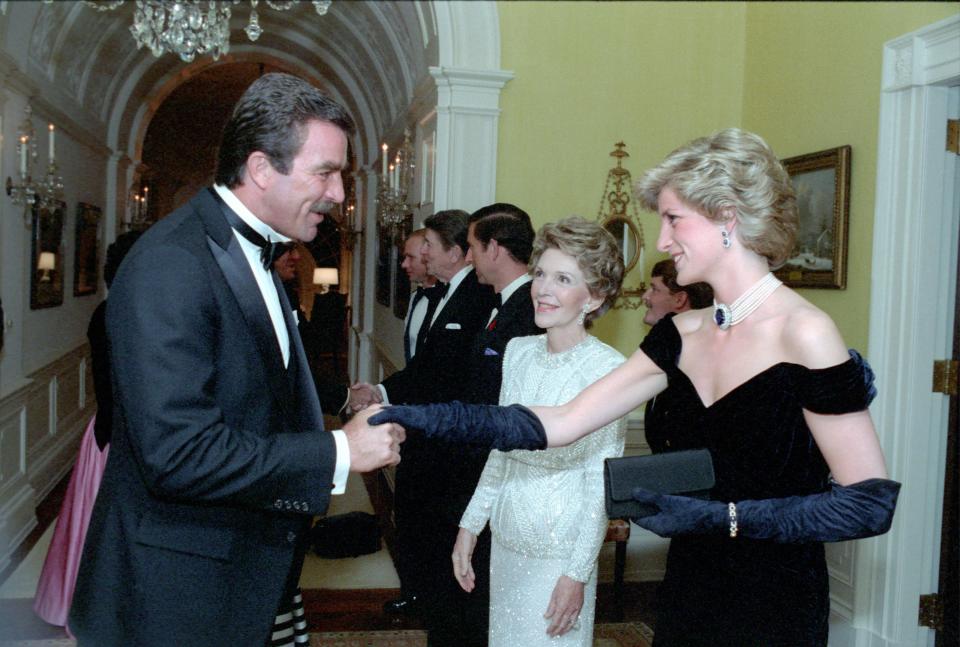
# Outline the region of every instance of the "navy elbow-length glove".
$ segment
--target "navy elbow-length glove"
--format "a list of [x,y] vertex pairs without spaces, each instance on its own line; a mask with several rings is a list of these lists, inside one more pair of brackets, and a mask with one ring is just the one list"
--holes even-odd
[[469,404],[454,402],[423,405],[392,405],[368,419],[371,425],[393,422],[402,426],[408,431],[419,430],[428,438],[501,450],[526,449],[530,450],[543,449],[547,446],[546,434],[542,423],[530,409],[518,404],[502,407],[493,405]]
[[[744,500],[735,503],[736,536],[757,539],[767,539],[782,543],[831,542],[863,538],[883,534],[890,529],[901,483],[886,479],[875,478],[844,486],[834,483],[829,491],[811,495],[759,500]],[[689,497],[659,494],[637,487],[632,494],[637,501],[655,506],[657,513],[633,519],[638,525],[664,537],[683,535],[727,533],[734,537],[730,504],[714,501],[706,501]]]

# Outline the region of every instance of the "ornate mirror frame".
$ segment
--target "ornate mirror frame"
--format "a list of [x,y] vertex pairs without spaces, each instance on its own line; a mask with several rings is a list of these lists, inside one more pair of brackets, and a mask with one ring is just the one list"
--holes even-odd
[[[624,254],[624,277],[623,288],[614,308],[635,310],[642,306],[642,295],[647,288],[643,279],[632,287],[629,284],[628,274],[638,266],[641,273],[645,271],[644,254],[644,236],[635,201],[632,195],[632,182],[630,172],[622,166],[622,160],[630,155],[624,150],[625,144],[621,141],[615,144],[615,149],[609,154],[617,160],[616,166],[609,170],[600,203],[597,219],[600,224],[618,239],[622,254],[625,247],[629,247],[628,236],[632,239],[633,250],[629,258]],[[610,229],[616,227],[616,232]]]

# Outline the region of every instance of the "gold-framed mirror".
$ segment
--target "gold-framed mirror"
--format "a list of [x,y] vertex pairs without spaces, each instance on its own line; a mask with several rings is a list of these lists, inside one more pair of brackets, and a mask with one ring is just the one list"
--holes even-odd
[[603,227],[617,240],[624,262],[625,274],[630,271],[636,266],[641,254],[643,238],[636,224],[629,219],[622,215],[615,215],[610,217],[603,223]]
[[[646,289],[642,274],[645,270],[644,255],[644,236],[632,192],[630,172],[622,166],[622,160],[630,155],[624,150],[625,145],[622,141],[615,144],[615,149],[609,154],[617,160],[616,166],[608,172],[597,218],[598,222],[617,240],[624,262],[624,279],[621,294],[613,307],[619,309],[638,309],[642,304],[642,295]],[[636,269],[641,272],[641,279],[638,284],[630,281],[630,272]]]

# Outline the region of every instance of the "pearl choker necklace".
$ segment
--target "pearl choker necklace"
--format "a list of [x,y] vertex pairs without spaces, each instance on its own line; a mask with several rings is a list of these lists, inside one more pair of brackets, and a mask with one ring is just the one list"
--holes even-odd
[[726,330],[744,320],[762,304],[782,283],[772,273],[768,273],[747,290],[729,306],[725,304],[714,302],[714,319],[720,330]]

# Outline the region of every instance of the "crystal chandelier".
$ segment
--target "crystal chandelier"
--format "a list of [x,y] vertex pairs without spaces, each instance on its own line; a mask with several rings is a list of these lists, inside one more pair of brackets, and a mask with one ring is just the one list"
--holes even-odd
[[[134,22],[130,29],[138,48],[148,47],[156,58],[167,52],[174,52],[185,62],[192,62],[196,56],[211,53],[215,61],[229,52],[231,5],[238,5],[242,0],[135,0]],[[250,0],[250,19],[244,30],[249,40],[256,41],[263,32],[257,8],[259,0]],[[100,11],[114,10],[126,0],[86,0],[87,4]],[[263,0],[267,6],[278,11],[285,11],[298,4],[301,0]],[[326,15],[332,0],[311,0],[318,15]]]

